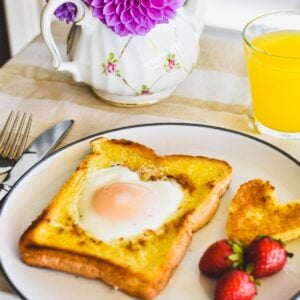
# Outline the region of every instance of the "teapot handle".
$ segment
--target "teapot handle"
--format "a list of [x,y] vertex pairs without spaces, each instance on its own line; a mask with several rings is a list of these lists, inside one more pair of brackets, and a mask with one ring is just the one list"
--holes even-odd
[[204,27],[204,19],[205,15],[204,12],[205,0],[186,0],[184,5],[183,7],[183,11],[188,21],[190,21],[194,27],[199,36],[200,36]]
[[64,62],[59,51],[57,46],[53,38],[51,30],[51,25],[54,13],[57,8],[64,3],[71,2],[75,4],[77,8],[77,12],[76,16],[77,22],[83,19],[85,15],[85,7],[82,0],[50,0],[45,6],[42,13],[41,20],[41,30],[42,36],[51,54],[52,58],[52,64],[57,70],[70,72],[73,76],[74,80],[79,82],[82,81],[82,77],[80,73],[79,69],[75,62]]

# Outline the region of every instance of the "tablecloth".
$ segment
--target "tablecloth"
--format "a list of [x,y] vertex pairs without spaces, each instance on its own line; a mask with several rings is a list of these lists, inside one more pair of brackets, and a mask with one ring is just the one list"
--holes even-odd
[[[253,126],[251,100],[241,39],[219,34],[204,33],[200,41],[200,55],[198,64],[190,76],[179,86],[171,97],[160,103],[151,106],[134,108],[122,108],[109,105],[103,102],[96,97],[88,86],[73,81],[69,74],[60,73],[54,70],[50,64],[50,55],[40,36],[36,38],[15,57],[10,60],[0,71],[0,108],[1,112],[0,129],[4,124],[5,120],[11,110],[29,112],[33,113],[33,122],[29,140],[31,140],[47,128],[57,122],[66,119],[75,119],[75,124],[68,135],[60,146],[64,145],[83,137],[106,130],[130,125],[161,122],[179,122],[205,124],[228,128],[255,136],[274,144],[299,160],[300,156],[300,140],[284,140],[260,135]],[[54,35],[61,52],[65,54],[65,41],[69,27],[60,23],[53,25]],[[0,291],[12,292],[4,278],[0,275]]]

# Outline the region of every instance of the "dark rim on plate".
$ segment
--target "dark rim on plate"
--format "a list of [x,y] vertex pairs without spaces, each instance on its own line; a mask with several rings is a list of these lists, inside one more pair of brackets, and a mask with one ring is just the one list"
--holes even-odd
[[[15,184],[10,191],[4,200],[0,204],[0,219],[4,207],[11,194],[20,183],[30,172],[41,164],[46,160],[67,149],[72,146],[81,142],[85,140],[91,139],[98,136],[114,132],[130,129],[143,127],[164,126],[183,126],[198,127],[223,131],[238,135],[254,140],[267,146],[273,149],[282,154],[292,161],[298,166],[300,167],[300,161],[295,158],[283,150],[276,146],[270,143],[245,133],[221,127],[202,124],[173,122],[167,123],[157,123],[141,124],[122,127],[104,131],[88,136],[84,137],[73,142],[55,151],[46,157],[41,160],[24,173]],[[0,268],[5,278],[10,285],[20,298],[27,299],[18,289],[10,279],[3,266],[1,256],[0,258]]]

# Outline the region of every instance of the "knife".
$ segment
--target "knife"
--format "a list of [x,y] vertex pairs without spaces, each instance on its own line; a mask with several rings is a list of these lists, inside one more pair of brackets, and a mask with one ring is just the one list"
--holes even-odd
[[4,180],[0,185],[0,203],[20,177],[29,169],[35,164],[50,153],[61,141],[72,126],[74,122],[73,120],[66,120],[55,125],[47,130],[39,136],[32,142],[28,148],[22,155],[15,165],[11,170]]
[[290,298],[288,299],[291,300],[299,300],[300,298],[300,290],[295,293],[297,294],[295,294]]

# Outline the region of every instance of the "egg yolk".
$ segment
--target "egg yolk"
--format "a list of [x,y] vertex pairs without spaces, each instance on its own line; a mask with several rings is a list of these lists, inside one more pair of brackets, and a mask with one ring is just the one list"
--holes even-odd
[[110,219],[121,220],[132,220],[150,216],[151,212],[151,208],[153,207],[156,200],[156,195],[149,189],[140,185],[131,183],[114,183],[96,190],[91,199],[91,204],[94,210],[97,214]]

